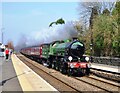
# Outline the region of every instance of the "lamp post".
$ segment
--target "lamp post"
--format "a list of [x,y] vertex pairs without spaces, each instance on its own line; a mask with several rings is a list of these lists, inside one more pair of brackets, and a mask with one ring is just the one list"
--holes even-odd
[[90,62],[92,62],[92,54],[93,44],[91,42],[90,47]]
[[92,28],[90,29],[91,31],[91,38],[90,43],[91,41],[90,46],[90,60],[92,63],[93,59],[92,60],[93,52],[93,35]]
[[3,30],[6,28],[1,28],[1,39],[2,45],[4,43],[3,40]]

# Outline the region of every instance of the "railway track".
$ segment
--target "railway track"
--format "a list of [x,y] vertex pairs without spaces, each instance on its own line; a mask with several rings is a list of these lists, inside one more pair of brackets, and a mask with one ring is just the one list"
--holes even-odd
[[120,85],[118,84],[114,84],[104,80],[98,79],[93,76],[94,77],[90,76],[88,77],[84,76],[86,77],[72,77],[74,78],[81,81],[96,87],[101,89],[110,93],[113,93],[113,91],[118,90],[120,91]]
[[[45,80],[46,77],[49,78],[47,77],[51,78],[51,81],[58,82],[59,86],[62,85],[60,86],[64,86],[64,88],[67,88],[65,89],[65,90],[63,88],[62,91],[70,91],[75,91],[75,93],[83,93],[81,92],[68,84],[55,77],[48,72],[45,71],[33,63],[27,60],[21,56],[18,56],[18,58],[22,61],[34,71],[39,75],[43,77]],[[60,87],[59,89],[58,87],[59,91],[61,91]],[[69,90],[66,90],[66,89],[68,89]]]
[[112,72],[103,70],[101,69],[91,68],[91,74],[92,74],[99,77],[104,78],[111,81],[118,82],[120,83],[120,74],[116,72]]
[[[103,91],[108,93],[112,93],[118,90],[119,92],[119,87],[120,87],[119,85],[111,84],[113,83],[106,82],[102,80],[94,78],[89,76],[90,77],[70,77],[63,75],[57,71],[53,70],[50,69],[43,66],[41,67],[39,63],[39,66],[37,62],[34,62],[30,60],[31,59],[26,58],[23,56],[18,56],[21,61],[22,61],[32,69],[39,75],[42,77],[52,85],[57,87],[54,87],[59,90],[57,91],[73,91],[71,92],[75,91],[76,93],[78,92],[80,93],[84,91],[93,91],[93,89],[96,91]],[[45,71],[44,67],[45,68],[50,70],[52,71]],[[55,86],[57,85],[53,83],[57,83],[58,86]],[[91,88],[89,88],[85,86],[89,86]],[[62,79],[63,77],[62,76],[66,77],[63,79]],[[82,88],[81,85],[81,84],[83,84]],[[59,74],[58,76],[56,75]],[[62,78],[59,77],[61,76]],[[71,80],[73,81],[68,81]],[[49,81],[48,79],[49,77]],[[53,81],[55,82],[52,82]]]

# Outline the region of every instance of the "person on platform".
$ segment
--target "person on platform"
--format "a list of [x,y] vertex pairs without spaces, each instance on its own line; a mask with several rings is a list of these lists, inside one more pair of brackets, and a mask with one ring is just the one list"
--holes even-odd
[[6,59],[6,61],[9,57],[9,49],[7,47],[5,51]]

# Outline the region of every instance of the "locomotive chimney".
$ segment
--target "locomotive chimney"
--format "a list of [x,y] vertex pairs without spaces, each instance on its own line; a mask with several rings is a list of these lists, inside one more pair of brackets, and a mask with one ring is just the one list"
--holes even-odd
[[78,40],[77,37],[73,37],[72,39],[73,41]]

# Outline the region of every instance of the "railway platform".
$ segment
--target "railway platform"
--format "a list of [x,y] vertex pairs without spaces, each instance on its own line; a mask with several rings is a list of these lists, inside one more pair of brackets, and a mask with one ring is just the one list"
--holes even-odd
[[20,93],[24,92],[25,91],[34,91],[32,92],[37,91],[41,92],[44,91],[50,91],[50,93],[54,93],[52,92],[56,93],[54,92],[58,93],[58,91],[52,86],[39,76],[33,71],[22,62],[18,59],[16,55],[12,54],[11,57],[12,58],[7,61],[3,58],[5,57],[1,57],[0,60],[0,77],[1,75],[0,80],[0,92],[5,91],[21,91]]
[[10,59],[6,61],[4,57],[0,57],[0,93],[3,91],[22,91],[22,89],[19,83],[17,76],[13,67],[12,60]]
[[[21,91],[20,93],[24,92],[25,91],[33,91],[33,92],[34,93],[34,91],[39,91],[39,92],[46,91],[50,91],[50,93],[58,93],[60,92],[48,83],[42,78],[39,76],[31,69],[22,62],[21,63],[21,59],[20,61],[15,54],[12,54],[10,59],[7,62],[4,57],[0,57],[0,92],[5,91]],[[118,67],[110,66],[101,64],[97,64],[93,63],[91,64],[91,68],[103,69],[104,70],[115,72],[119,72],[120,70]]]
[[104,71],[109,72],[120,74],[120,67],[118,66],[112,66],[103,64],[91,63],[91,68],[94,69],[100,70]]

